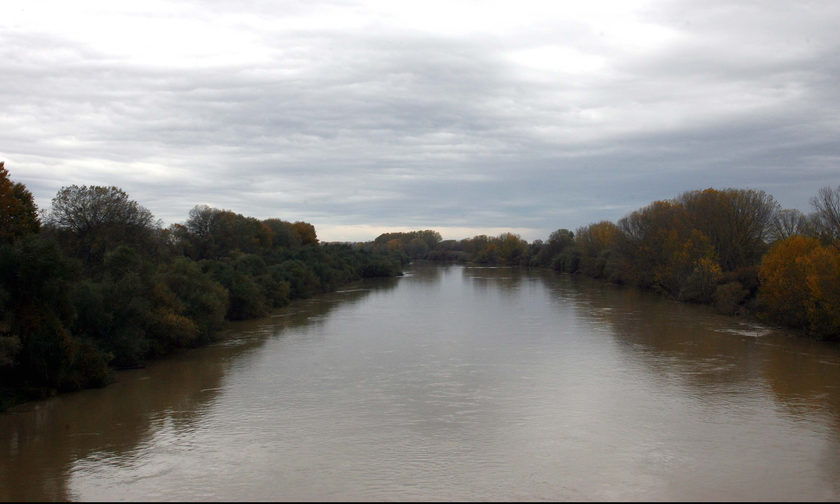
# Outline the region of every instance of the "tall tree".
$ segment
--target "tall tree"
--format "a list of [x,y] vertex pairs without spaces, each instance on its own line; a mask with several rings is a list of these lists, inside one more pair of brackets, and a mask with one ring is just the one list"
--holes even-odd
[[580,258],[579,270],[587,275],[595,278],[608,277],[611,273],[607,265],[611,260],[616,248],[621,232],[616,224],[609,221],[602,221],[578,228],[575,234],[575,248]]
[[662,290],[679,298],[698,298],[697,291],[704,291],[699,297],[705,297],[711,286],[699,280],[712,281],[714,269],[711,265],[716,263],[713,250],[706,235],[693,227],[688,213],[683,205],[675,201],[656,201],[650,205],[634,212],[619,221],[620,233],[618,247],[622,259],[624,279],[641,286]]
[[184,227],[186,232],[181,237],[189,242],[189,246],[185,247],[194,259],[220,259],[229,255],[235,251],[247,253],[252,253],[271,246],[274,234],[271,224],[252,217],[247,217],[229,210],[223,210],[203,205],[195,206],[190,212],[189,218]]
[[270,218],[262,221],[263,224],[266,225],[271,232],[272,246],[276,247],[293,248],[300,246],[300,237],[295,229],[293,224],[278,218]]
[[148,250],[156,232],[160,229],[160,223],[156,221],[150,211],[129,198],[128,194],[114,186],[81,186],[73,185],[61,189],[53,199],[51,209],[47,217],[47,224],[61,232],[79,257],[90,263],[101,263],[104,259],[105,253],[121,245],[129,245],[141,250]]
[[709,238],[723,270],[730,271],[749,266],[754,266],[759,262],[767,247],[766,241],[774,214],[779,205],[773,197],[760,190],[731,189],[719,190],[710,188],[702,191],[693,191],[685,193],[676,199],[685,207],[693,226]]
[[840,339],[840,251],[835,247],[823,246],[817,238],[794,235],[788,239],[777,242],[763,258],[759,272],[761,283],[758,297],[765,311],[773,321],[794,327],[803,328],[822,338]]
[[836,240],[840,239],[840,185],[834,190],[827,186],[820,189],[815,197],[810,200],[817,213],[819,229],[820,233],[826,238],[830,240]]
[[8,243],[16,239],[39,230],[40,224],[37,213],[37,208],[30,193],[23,184],[12,182],[5,167],[5,162],[0,162],[0,243]]
[[318,243],[317,235],[313,225],[309,223],[301,221],[293,222],[293,228],[297,233],[303,245],[317,245]]
[[774,242],[786,239],[796,234],[802,234],[807,227],[807,218],[801,211],[794,209],[780,209],[774,213],[770,226],[769,239]]

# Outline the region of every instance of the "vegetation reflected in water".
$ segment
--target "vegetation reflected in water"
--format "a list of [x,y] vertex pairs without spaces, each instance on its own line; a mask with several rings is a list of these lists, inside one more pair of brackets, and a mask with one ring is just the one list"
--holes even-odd
[[118,382],[106,388],[87,390],[22,405],[0,416],[0,501],[65,501],[74,499],[67,482],[76,460],[89,459],[118,465],[135,457],[162,426],[169,425],[176,431],[187,432],[195,429],[200,417],[208,411],[224,385],[225,376],[231,367],[259,350],[267,338],[303,326],[317,326],[336,306],[356,304],[373,290],[388,290],[396,286],[396,278],[371,280],[349,286],[335,293],[297,302],[270,318],[230,323],[219,342],[208,347],[184,352],[140,369],[119,372]]
[[0,417],[0,500],[139,499],[161,500],[316,499],[485,500],[491,499],[704,500],[836,500],[840,495],[840,351],[834,344],[809,340],[647,293],[549,272],[500,268],[414,267],[404,278],[378,281],[291,305],[268,318],[231,325],[225,341],[121,374],[119,384],[22,406]]

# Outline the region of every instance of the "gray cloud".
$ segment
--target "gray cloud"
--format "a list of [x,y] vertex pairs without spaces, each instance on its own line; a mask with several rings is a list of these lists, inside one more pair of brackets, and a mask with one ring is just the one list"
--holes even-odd
[[60,186],[74,184],[118,185],[168,223],[185,220],[192,205],[204,203],[263,218],[272,216],[313,222],[326,239],[345,239],[341,226],[395,227],[517,228],[534,240],[559,227],[573,228],[602,219],[614,220],[654,200],[705,187],[746,187],[766,190],[786,206],[808,211],[808,199],[822,186],[840,184],[838,65],[840,6],[832,2],[754,4],[658,2],[630,13],[552,12],[552,3],[496,6],[501,12],[455,2],[453,9],[400,12],[391,4],[216,1],[210,4],[164,3],[126,13],[108,5],[82,5],[66,25],[24,4],[7,6],[0,19],[0,60],[5,68],[0,100],[5,105],[0,152],[15,180],[26,183],[44,208]]

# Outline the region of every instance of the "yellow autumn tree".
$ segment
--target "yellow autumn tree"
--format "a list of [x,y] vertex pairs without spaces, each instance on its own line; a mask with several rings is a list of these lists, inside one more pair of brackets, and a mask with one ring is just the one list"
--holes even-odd
[[809,330],[813,333],[824,338],[840,339],[840,254],[836,248],[821,246],[812,251],[807,257],[807,272],[806,281],[810,295],[806,304],[809,323]]
[[805,259],[809,253],[821,246],[817,239],[797,235],[776,243],[774,247],[764,256],[759,269],[760,288],[758,299],[772,320],[793,327],[807,327],[807,301],[809,297]]
[[404,248],[403,241],[397,237],[386,242],[386,248],[389,252],[403,250]]
[[788,326],[806,329],[813,334],[823,338],[840,339],[840,251],[832,246],[823,246],[818,239],[796,235],[777,243],[765,256],[759,269],[760,289],[758,295],[764,310],[771,320]]

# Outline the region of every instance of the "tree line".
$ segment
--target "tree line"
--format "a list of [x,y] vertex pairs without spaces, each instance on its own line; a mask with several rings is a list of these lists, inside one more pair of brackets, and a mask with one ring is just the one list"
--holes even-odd
[[400,275],[405,255],[371,250],[356,244],[319,243],[314,226],[304,221],[291,222],[276,218],[262,220],[226,210],[199,205],[193,208],[185,222],[167,227],[118,187],[68,185],[57,192],[49,210],[39,214],[31,194],[23,184],[12,182],[4,163],[0,162],[0,409],[13,402],[109,383],[115,369],[142,366],[145,362],[183,348],[194,347],[211,341],[225,321],[261,317],[293,300],[335,290],[340,285],[367,277]]
[[446,241],[434,230],[384,233],[370,242],[346,244],[319,243],[314,226],[306,222],[256,218],[199,204],[191,210],[185,222],[166,226],[118,187],[72,185],[59,189],[48,210],[40,213],[24,184],[13,182],[0,161],[0,407],[19,400],[109,383],[114,369],[141,366],[148,360],[211,341],[224,321],[261,317],[293,300],[335,290],[340,285],[363,278],[399,275],[402,266],[413,260],[547,268],[655,291],[682,301],[710,304],[725,314],[754,314],[769,322],[802,329],[820,338],[840,340],[840,188],[823,187],[812,199],[811,214],[784,208],[762,190],[711,189],[688,191],[672,199],[656,201],[617,220],[592,223],[575,230],[557,229],[546,239],[530,243],[513,233]]
[[411,259],[491,265],[546,267],[562,272],[582,275],[649,290],[683,301],[713,305],[719,312],[727,314],[752,314],[768,322],[804,330],[818,338],[840,340],[840,189],[824,187],[810,200],[814,211],[807,215],[796,209],[783,209],[775,199],[763,191],[731,188],[688,191],[672,199],[656,201],[625,216],[616,222],[602,221],[580,227],[574,232],[567,229],[557,229],[546,239],[529,243],[511,232],[493,236],[480,235],[461,240],[442,240],[440,234],[430,230],[382,234],[367,245],[371,250],[397,252]]

